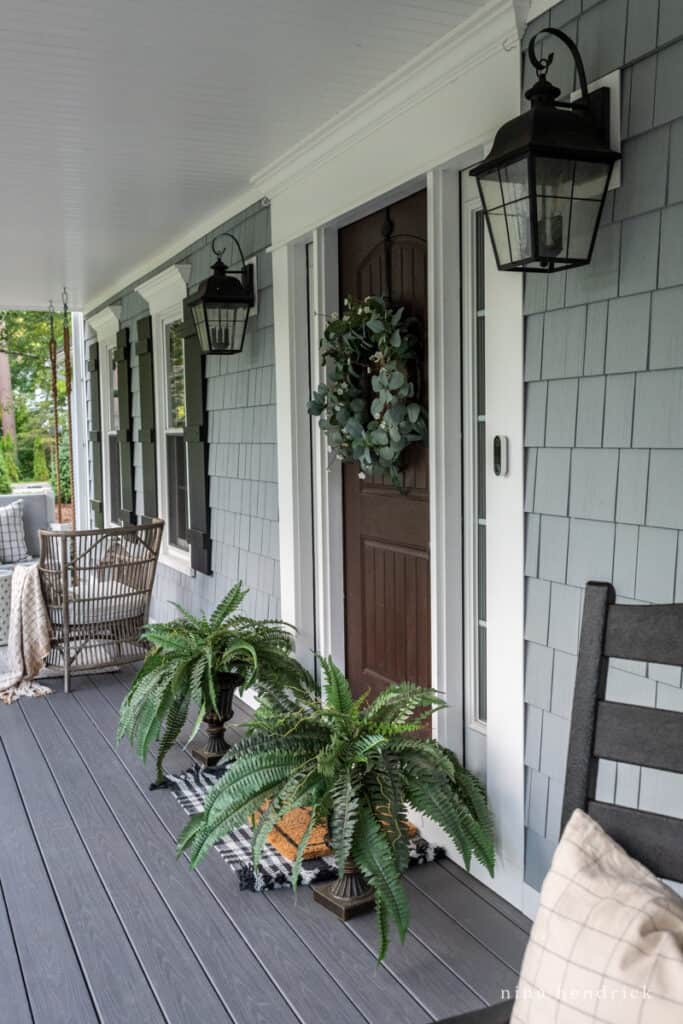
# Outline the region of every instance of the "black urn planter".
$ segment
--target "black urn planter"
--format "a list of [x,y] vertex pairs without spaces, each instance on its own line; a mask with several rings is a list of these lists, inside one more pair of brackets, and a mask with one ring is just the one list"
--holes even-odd
[[205,747],[191,749],[193,758],[206,767],[214,767],[222,758],[230,747],[224,736],[225,723],[233,717],[233,698],[235,690],[242,684],[242,678],[236,673],[218,673],[214,680],[217,710],[209,708],[204,717],[208,737]]
[[356,866],[353,860],[349,858],[336,880],[312,886],[314,899],[344,921],[356,916],[369,912],[374,906],[374,892]]

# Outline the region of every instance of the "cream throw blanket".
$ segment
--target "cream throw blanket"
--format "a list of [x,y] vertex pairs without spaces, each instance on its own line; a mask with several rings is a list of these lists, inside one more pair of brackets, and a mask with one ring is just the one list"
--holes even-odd
[[49,619],[41,588],[38,566],[17,564],[13,569],[8,647],[8,673],[0,677],[0,700],[8,705],[21,697],[38,697],[52,692],[49,687],[37,683],[33,680],[43,667],[44,661],[50,650],[51,631]]

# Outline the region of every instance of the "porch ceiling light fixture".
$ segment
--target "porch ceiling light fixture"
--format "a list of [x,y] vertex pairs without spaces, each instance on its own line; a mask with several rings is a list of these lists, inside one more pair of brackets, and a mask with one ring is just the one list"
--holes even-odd
[[[212,249],[218,260],[212,265],[213,274],[199,285],[197,291],[185,299],[185,307],[191,311],[202,352],[206,354],[237,354],[242,351],[246,332],[249,313],[255,302],[254,269],[252,264],[246,264],[241,246],[237,238],[233,234],[225,233],[216,237],[212,243]],[[216,245],[223,238],[230,239],[238,251],[241,268],[237,270],[230,270],[221,259],[227,248]]]
[[[529,110],[500,127],[488,157],[470,171],[477,181],[498,269],[550,273],[589,263],[613,166],[620,156],[609,144],[609,88],[601,88],[589,93],[584,66],[575,42],[559,29],[545,28],[531,38],[527,53],[539,79],[525,94],[531,105]],[[542,33],[554,35],[568,47],[576,65],[581,95],[575,102],[559,102],[560,90],[545,78],[554,56],[536,57],[535,43]]]

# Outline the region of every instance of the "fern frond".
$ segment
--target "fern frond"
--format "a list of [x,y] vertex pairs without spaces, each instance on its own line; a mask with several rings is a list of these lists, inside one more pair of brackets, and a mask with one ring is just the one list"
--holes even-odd
[[219,625],[241,605],[248,592],[243,586],[241,582],[236,582],[216,608],[209,620],[209,624],[213,628]]
[[[402,942],[407,932],[409,920],[409,911],[406,894],[403,888],[400,871],[393,855],[387,838],[368,805],[362,805],[359,809],[359,819],[352,850],[353,861],[380,898],[380,904],[385,907],[388,915],[395,923]],[[386,951],[385,945],[380,951],[380,960]]]
[[348,681],[330,658],[320,658],[325,678],[325,699],[328,706],[334,711],[347,715],[353,707],[353,699]]

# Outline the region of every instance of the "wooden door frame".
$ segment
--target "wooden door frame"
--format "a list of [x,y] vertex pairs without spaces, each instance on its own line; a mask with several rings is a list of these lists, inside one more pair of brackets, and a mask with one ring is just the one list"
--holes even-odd
[[[313,429],[305,407],[308,394],[320,381],[318,345],[324,314],[339,310],[338,267],[338,229],[426,187],[427,199],[430,459],[430,570],[432,677],[436,687],[445,691],[450,708],[436,719],[435,738],[463,756],[463,644],[461,383],[460,206],[459,172],[483,154],[479,147],[347,213],[301,238],[273,249],[274,312],[275,316],[282,617],[298,626],[298,654],[311,666],[314,646],[345,666],[343,561],[342,476],[340,463],[328,468],[329,457],[321,431]],[[489,717],[488,732],[496,751],[488,755],[492,805],[499,823],[499,843],[502,855],[495,879],[481,879],[520,908],[523,901],[523,662],[509,664]],[[523,334],[521,274],[505,284],[514,298],[510,313],[519,323],[509,332],[513,358],[521,359]],[[307,251],[313,245],[312,315],[319,330],[308,330]],[[523,596],[523,573],[513,586],[514,626]],[[510,412],[515,423],[522,420],[522,376],[519,401]],[[518,638],[510,636],[515,659],[523,645],[520,625]],[[428,822],[421,823],[427,836],[444,840]],[[515,476],[516,492],[524,486]],[[448,853],[458,859],[449,842]],[[520,498],[519,518],[524,516]]]

